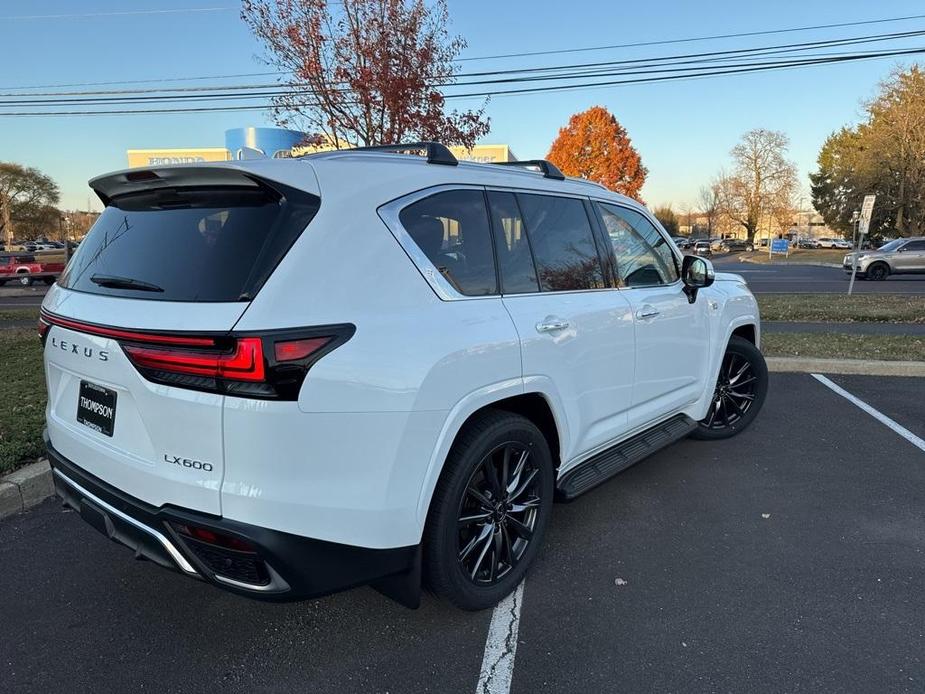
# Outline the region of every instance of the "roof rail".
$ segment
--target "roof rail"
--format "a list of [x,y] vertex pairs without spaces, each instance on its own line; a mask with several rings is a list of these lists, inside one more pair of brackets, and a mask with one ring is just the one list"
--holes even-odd
[[404,143],[358,147],[343,151],[380,151],[398,153],[421,151],[426,152],[427,163],[456,166],[459,161],[446,146],[436,142],[421,141],[423,142]]
[[565,180],[565,175],[553,164],[546,160],[539,159],[535,160],[508,161],[500,162],[492,162],[497,165],[515,166],[527,168],[536,168],[542,173],[544,177],[559,180]]

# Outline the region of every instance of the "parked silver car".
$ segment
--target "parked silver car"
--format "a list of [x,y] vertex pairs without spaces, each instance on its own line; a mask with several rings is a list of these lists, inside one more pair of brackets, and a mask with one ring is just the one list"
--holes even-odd
[[857,265],[857,277],[873,280],[882,280],[892,274],[902,274],[925,273],[925,237],[895,239],[876,250],[864,250],[846,254],[843,261],[843,268],[846,273],[851,273],[856,259]]

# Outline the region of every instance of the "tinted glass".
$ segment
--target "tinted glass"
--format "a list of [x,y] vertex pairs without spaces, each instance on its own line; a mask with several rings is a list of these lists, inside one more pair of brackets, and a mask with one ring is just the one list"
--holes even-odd
[[583,204],[579,199],[518,193],[517,198],[524,218],[542,291],[558,291],[592,289],[605,287],[604,278],[591,227]]
[[514,194],[493,191],[488,193],[498,259],[501,273],[502,293],[509,294],[536,292],[540,290],[529,242],[519,208]]
[[887,252],[895,250],[906,242],[904,239],[896,239],[885,244],[878,249],[879,250]]
[[[320,202],[317,197],[287,189],[285,199],[277,191],[227,188],[206,190],[165,190],[116,198],[103,212],[77,250],[59,281],[60,286],[83,292],[154,300],[212,302],[244,301],[252,298],[316,213]],[[128,288],[133,281],[138,288]]]
[[402,226],[448,282],[461,293],[472,296],[497,293],[497,283],[488,217],[483,192],[479,190],[456,190],[438,193],[414,203],[403,209],[399,215]]
[[[680,277],[675,256],[668,241],[645,216],[631,209],[607,204],[598,204],[603,224],[612,246],[620,282],[625,286],[648,286],[672,283]],[[708,244],[697,243],[697,247]]]
[[914,251],[921,251],[925,250],[925,241],[912,241],[903,246],[903,252]]

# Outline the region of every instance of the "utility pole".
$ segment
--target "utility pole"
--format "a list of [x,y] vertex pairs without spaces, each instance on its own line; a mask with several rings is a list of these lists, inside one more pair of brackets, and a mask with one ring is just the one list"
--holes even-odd
[[7,251],[11,251],[13,243],[13,232],[10,209],[10,200],[9,195],[4,192],[0,192],[0,219],[2,223],[5,235],[5,247]]

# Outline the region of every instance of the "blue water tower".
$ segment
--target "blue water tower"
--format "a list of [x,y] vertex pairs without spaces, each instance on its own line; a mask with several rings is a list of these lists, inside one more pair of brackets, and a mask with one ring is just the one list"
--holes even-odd
[[255,149],[272,158],[288,157],[292,148],[306,138],[305,134],[298,131],[272,127],[246,127],[225,130],[225,145],[233,159],[241,159],[243,148]]

